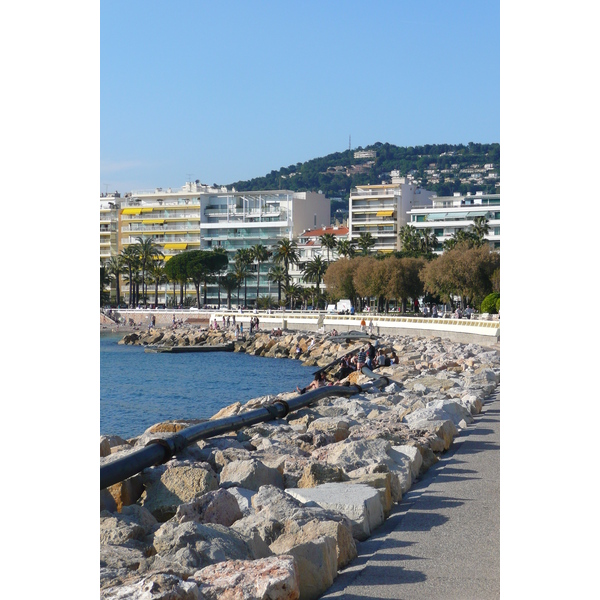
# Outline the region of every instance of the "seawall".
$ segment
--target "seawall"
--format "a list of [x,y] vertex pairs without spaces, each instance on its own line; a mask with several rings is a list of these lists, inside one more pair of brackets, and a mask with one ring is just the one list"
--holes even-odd
[[[251,318],[258,317],[261,330],[279,329],[317,332],[318,331],[328,332],[335,328],[340,334],[353,330],[360,330],[362,318],[366,320],[368,332],[372,320],[372,333],[376,335],[407,335],[423,337],[438,337],[461,343],[475,343],[487,346],[497,346],[500,340],[500,321],[493,318],[466,319],[395,316],[387,314],[333,315],[310,311],[260,311],[256,313],[249,311],[241,313],[235,311],[219,310],[212,311],[178,310],[125,309],[112,312],[112,316],[122,323],[133,323],[132,327],[147,328],[154,315],[156,327],[165,327],[171,325],[174,319],[179,322],[200,327],[207,327],[215,322],[221,325],[223,317],[235,317],[237,323],[243,323],[245,331],[249,331]],[[105,318],[101,315],[101,328],[116,328],[116,324]]]

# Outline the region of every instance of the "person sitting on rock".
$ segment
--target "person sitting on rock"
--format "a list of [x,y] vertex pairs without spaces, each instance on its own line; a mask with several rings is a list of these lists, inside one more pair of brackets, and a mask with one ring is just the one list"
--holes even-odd
[[300,395],[304,393],[313,389],[316,389],[325,385],[325,376],[323,372],[319,374],[315,374],[314,379],[309,385],[301,389],[297,385],[296,389]]
[[362,367],[366,366],[367,356],[366,352],[364,348],[361,348],[356,357],[356,367],[357,371],[361,371]]

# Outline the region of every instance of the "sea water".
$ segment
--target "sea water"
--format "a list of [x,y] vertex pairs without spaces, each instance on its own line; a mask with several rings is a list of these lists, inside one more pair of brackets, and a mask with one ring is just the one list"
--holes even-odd
[[270,394],[293,391],[297,385],[304,386],[312,380],[313,369],[305,368],[299,360],[266,358],[231,352],[191,353],[146,353],[142,346],[118,345],[123,334],[100,334],[100,434],[105,435],[117,435],[128,438],[140,435],[151,425],[165,420],[210,418],[222,408],[238,401],[244,403],[253,398]]

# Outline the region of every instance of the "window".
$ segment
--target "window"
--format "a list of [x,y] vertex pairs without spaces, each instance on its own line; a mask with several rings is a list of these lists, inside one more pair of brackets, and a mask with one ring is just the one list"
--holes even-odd
[[444,233],[444,229],[442,228],[437,228],[435,229],[434,230],[434,234],[437,238],[437,236],[442,236]]

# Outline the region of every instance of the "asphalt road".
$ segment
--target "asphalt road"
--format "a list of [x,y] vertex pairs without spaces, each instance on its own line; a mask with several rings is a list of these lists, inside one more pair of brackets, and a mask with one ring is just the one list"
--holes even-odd
[[367,540],[358,545],[359,556],[338,577],[323,599],[342,598],[348,600],[362,599],[429,600],[497,600],[500,596],[500,392],[499,387],[472,424],[455,439],[452,448],[406,494],[385,523]]

